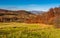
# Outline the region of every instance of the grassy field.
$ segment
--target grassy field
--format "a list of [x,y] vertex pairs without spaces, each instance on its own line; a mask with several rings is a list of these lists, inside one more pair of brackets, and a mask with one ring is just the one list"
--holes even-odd
[[0,23],[0,38],[60,38],[60,29],[57,29],[55,28],[51,25],[39,24],[31,24],[19,23]]

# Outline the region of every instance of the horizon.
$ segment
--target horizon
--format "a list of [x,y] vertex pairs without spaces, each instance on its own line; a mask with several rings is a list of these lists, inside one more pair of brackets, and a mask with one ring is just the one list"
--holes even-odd
[[58,7],[60,6],[60,0],[28,0],[30,1],[26,0],[0,0],[0,9],[13,10],[21,10],[34,11],[47,11],[51,8]]

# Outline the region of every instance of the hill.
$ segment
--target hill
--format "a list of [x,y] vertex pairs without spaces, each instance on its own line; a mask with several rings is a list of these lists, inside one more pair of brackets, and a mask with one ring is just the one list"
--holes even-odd
[[0,22],[22,22],[26,19],[28,19],[26,18],[30,16],[28,15],[33,15],[33,14],[29,12],[24,10],[14,11],[6,10],[0,9]]
[[[60,7],[56,7],[54,8],[49,9],[49,11],[45,12],[40,13],[42,12],[38,13],[40,14],[35,14],[29,11],[22,10],[14,11],[8,10],[0,9],[0,22],[18,22],[22,23],[20,22],[25,23],[38,23],[51,24],[58,24],[58,21],[60,26]],[[34,10],[34,12],[35,12],[35,11]]]

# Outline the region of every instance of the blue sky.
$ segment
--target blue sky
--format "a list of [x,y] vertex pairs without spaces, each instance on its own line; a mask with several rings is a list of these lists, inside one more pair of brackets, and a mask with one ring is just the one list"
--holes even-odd
[[46,11],[51,8],[58,7],[60,4],[60,0],[0,0],[0,9],[4,9],[15,10],[31,10],[29,11],[33,10],[42,11]]

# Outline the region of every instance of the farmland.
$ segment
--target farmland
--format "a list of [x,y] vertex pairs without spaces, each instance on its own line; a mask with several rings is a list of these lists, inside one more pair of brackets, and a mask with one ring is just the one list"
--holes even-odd
[[10,22],[12,23],[0,23],[0,38],[60,38],[60,29],[54,28],[55,27],[51,25],[39,24],[33,24],[21,23],[16,23]]

